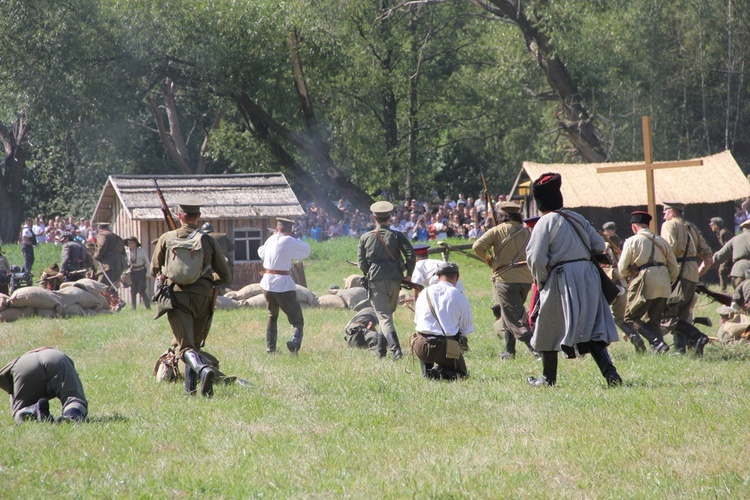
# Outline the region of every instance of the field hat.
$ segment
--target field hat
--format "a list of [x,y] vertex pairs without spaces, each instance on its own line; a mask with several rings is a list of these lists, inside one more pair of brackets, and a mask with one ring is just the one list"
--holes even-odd
[[372,204],[370,207],[371,212],[377,217],[385,217],[390,215],[394,208],[390,202],[386,201],[380,201]]
[[200,213],[200,210],[204,203],[204,201],[198,197],[185,195],[178,197],[175,201],[178,206],[180,211],[186,214],[195,214]]
[[277,218],[277,227],[281,227],[285,230],[288,231],[292,231],[294,225],[294,221],[284,218]]
[[607,221],[602,227],[603,230],[616,230],[617,228],[616,223],[612,221]]
[[439,276],[448,274],[459,273],[459,269],[458,265],[454,262],[446,262],[440,266],[436,272],[436,275]]
[[521,207],[520,205],[514,202],[510,201],[505,201],[498,204],[498,209],[504,212],[509,214],[516,213],[520,213]]
[[685,203],[677,202],[670,202],[664,201],[662,204],[665,210],[667,209],[671,209],[683,212],[686,206],[686,204]]

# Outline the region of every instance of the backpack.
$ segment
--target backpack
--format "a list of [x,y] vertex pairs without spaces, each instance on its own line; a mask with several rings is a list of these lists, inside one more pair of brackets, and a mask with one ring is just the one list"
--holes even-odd
[[171,231],[166,238],[165,274],[172,282],[182,286],[193,284],[209,269],[209,266],[203,267],[204,253],[202,243],[202,232],[195,230],[185,238],[178,237],[176,231]]

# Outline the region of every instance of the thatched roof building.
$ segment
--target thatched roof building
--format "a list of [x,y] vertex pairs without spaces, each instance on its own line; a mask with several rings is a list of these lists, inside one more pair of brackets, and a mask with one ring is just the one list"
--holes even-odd
[[[624,237],[630,236],[630,213],[635,210],[645,210],[647,205],[646,173],[642,170],[625,172],[597,173],[597,167],[610,167],[643,164],[640,162],[589,164],[546,164],[525,162],[512,192],[512,198],[524,202],[524,211],[526,216],[536,215],[536,207],[529,187],[531,182],[546,172],[556,172],[561,174],[564,205],[581,213],[598,229],[607,221],[613,221],[617,224],[619,236]],[[735,203],[750,196],[750,182],[728,150],[720,153],[702,158],[703,166],[654,169],[655,198],[659,209],[664,201],[679,201],[687,204],[685,217],[697,224],[712,247],[718,250],[718,243],[707,225],[711,217],[722,217],[728,229],[733,230]]]
[[256,279],[258,257],[256,251],[269,234],[266,228],[275,226],[277,217],[295,218],[305,213],[283,173],[259,173],[257,174],[201,175],[190,176],[178,175],[147,176],[137,175],[117,175],[109,177],[103,189],[91,220],[95,222],[109,221],[113,231],[123,237],[136,236],[150,256],[152,249],[151,243],[167,230],[154,184],[155,179],[175,218],[177,213],[175,200],[182,195],[196,196],[205,200],[201,219],[212,223],[216,232],[225,234],[235,247],[229,258],[234,265],[235,280],[232,287],[244,286]]

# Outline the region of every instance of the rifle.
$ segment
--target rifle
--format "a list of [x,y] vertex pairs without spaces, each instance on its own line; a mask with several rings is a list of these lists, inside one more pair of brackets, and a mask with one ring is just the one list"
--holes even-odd
[[174,218],[164,197],[160,188],[159,187],[156,179],[152,178],[154,184],[156,189],[157,196],[158,196],[162,206],[161,210],[163,214],[164,218],[169,230],[175,230],[179,228],[179,226],[177,222]]
[[609,263],[612,265],[616,265],[622,252],[622,250],[610,237],[605,234],[603,230],[599,230],[598,232],[602,237],[605,241],[605,242],[609,244],[613,254],[614,263]]
[[483,186],[483,193],[487,207],[488,218],[492,220],[492,227],[497,226],[497,216],[492,198],[490,194],[489,190],[484,174],[480,172],[481,179]]
[[696,292],[707,296],[714,301],[726,306],[731,306],[732,302],[732,297],[728,295],[717,292],[712,291],[703,284],[699,283],[696,287]]
[[[401,278],[401,287],[408,290],[414,290],[421,291],[425,288],[421,285],[413,282],[405,278]],[[346,258],[346,263],[359,268],[358,264]],[[367,283],[368,281],[366,275],[363,279],[364,288],[367,288]]]
[[437,244],[441,251],[445,253],[452,251],[455,251],[467,257],[472,258],[481,262],[486,263],[485,261],[475,254],[466,252],[463,248],[469,249],[473,246],[471,244],[459,245],[452,245],[445,242],[441,240]]

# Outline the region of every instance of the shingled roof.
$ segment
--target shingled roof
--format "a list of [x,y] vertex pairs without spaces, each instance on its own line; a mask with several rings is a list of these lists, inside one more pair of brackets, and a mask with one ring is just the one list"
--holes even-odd
[[293,217],[305,214],[283,173],[259,173],[253,174],[174,176],[115,175],[109,177],[98,202],[92,220],[110,220],[115,200],[119,199],[124,211],[131,220],[162,220],[161,204],[155,190],[154,179],[156,179],[166,201],[175,214],[175,199],[186,194],[202,198],[205,202],[201,211],[204,219],[223,219]]
[[[646,177],[645,171],[639,171],[608,173],[596,173],[597,167],[612,167],[638,164],[643,162],[587,164],[547,164],[524,162],[523,169],[532,181],[547,172],[559,172],[563,178],[561,188],[566,208],[595,207],[610,208],[622,206],[638,206],[647,204]],[[729,151],[724,152],[702,158],[703,166],[658,169],[654,171],[656,201],[659,205],[665,201],[678,201],[689,204],[716,203],[738,200],[750,196],[750,183]]]

